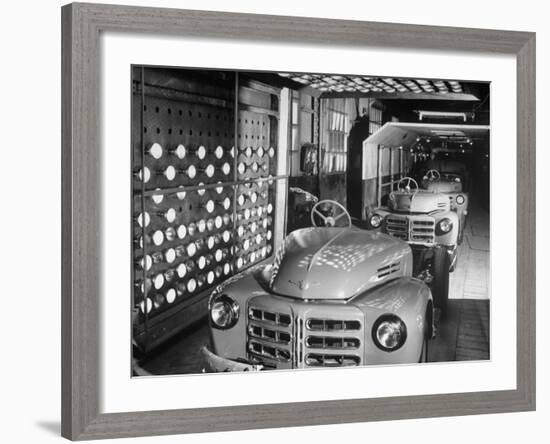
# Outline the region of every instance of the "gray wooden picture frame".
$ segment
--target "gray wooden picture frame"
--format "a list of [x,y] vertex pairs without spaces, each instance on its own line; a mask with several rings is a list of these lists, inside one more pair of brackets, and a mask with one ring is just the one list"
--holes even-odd
[[[535,33],[275,16],[91,4],[68,4],[62,10],[62,435],[74,440],[327,424],[535,410],[535,37]],[[163,34],[253,40],[362,47],[369,46],[509,54],[517,58],[517,384],[515,390],[294,403],[119,413],[100,413],[99,406],[100,226],[100,106],[99,97],[100,59],[99,34],[105,31]]]

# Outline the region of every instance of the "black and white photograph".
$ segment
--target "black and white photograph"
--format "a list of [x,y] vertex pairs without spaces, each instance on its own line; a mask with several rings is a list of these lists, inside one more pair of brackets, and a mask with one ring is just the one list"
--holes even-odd
[[133,253],[132,324],[132,374],[136,376],[327,368],[490,359],[490,304],[489,283],[490,83],[455,79],[408,78],[326,73],[259,72],[134,65],[132,69],[132,249]]

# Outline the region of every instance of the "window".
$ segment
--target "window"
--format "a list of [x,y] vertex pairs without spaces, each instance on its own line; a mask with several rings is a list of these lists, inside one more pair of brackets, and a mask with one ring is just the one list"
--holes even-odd
[[328,122],[327,141],[326,148],[324,152],[323,167],[323,173],[329,173],[342,172],[346,171],[347,157],[347,136],[349,129],[348,115],[344,112],[335,110],[329,110],[328,117]]

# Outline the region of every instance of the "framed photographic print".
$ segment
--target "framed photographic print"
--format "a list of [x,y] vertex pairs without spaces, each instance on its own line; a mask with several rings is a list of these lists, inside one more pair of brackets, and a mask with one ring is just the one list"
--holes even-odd
[[63,354],[62,433],[71,440],[322,424],[530,410],[535,408],[535,172],[535,37],[532,33],[71,3],[62,9],[63,37]]

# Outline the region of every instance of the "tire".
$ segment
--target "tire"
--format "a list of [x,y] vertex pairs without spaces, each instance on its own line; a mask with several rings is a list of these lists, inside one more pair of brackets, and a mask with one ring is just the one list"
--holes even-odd
[[433,280],[431,284],[431,289],[435,307],[440,310],[440,318],[444,318],[446,314],[447,309],[449,286],[449,256],[445,247],[439,246],[434,248],[434,254],[432,264],[432,272]]
[[458,233],[457,240],[457,244],[460,245],[462,244],[464,235],[464,219],[462,218],[459,222]]
[[422,346],[421,352],[418,363],[424,363],[429,362],[428,359],[428,348],[429,350],[428,344],[429,342],[427,338],[424,338],[424,340]]

